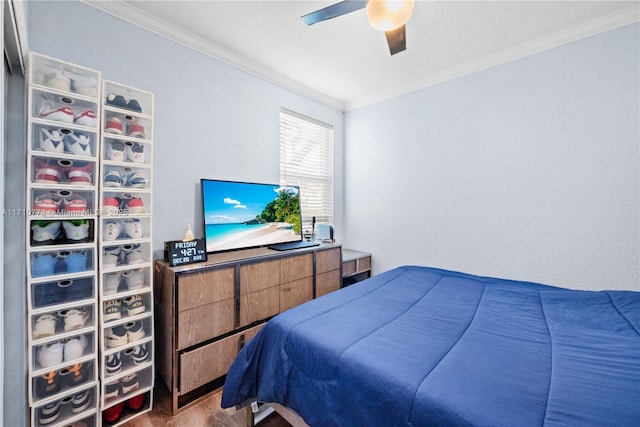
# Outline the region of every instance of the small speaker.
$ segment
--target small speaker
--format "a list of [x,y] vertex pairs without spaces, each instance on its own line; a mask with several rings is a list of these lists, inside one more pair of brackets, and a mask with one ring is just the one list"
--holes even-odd
[[334,236],[334,231],[332,226],[328,224],[317,224],[316,226],[317,230],[316,235],[316,239],[324,241],[328,241],[333,242]]

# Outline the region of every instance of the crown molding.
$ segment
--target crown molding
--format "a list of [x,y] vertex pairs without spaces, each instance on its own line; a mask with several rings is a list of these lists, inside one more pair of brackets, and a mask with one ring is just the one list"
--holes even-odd
[[544,51],[594,35],[640,21],[640,4],[635,4],[634,6],[573,26],[558,32],[535,39],[527,42],[442,71],[434,75],[428,76],[418,84],[412,84],[396,90],[356,99],[345,103],[345,111],[353,110],[451,80]]
[[563,30],[444,70],[434,75],[428,76],[419,82],[389,91],[358,98],[345,102],[314,90],[280,74],[255,65],[250,61],[200,37],[196,36],[136,8],[120,0],[111,1],[89,0],[79,0],[88,5],[200,52],[227,64],[327,106],[342,111],[349,111],[415,91],[518,59],[613,29],[636,22],[640,20],[640,4],[585,22]]
[[262,79],[337,110],[344,111],[344,102],[319,92],[275,72],[257,66],[244,58],[229,51],[216,44],[189,33],[182,29],[157,18],[120,0],[111,1],[89,0],[79,0],[83,3],[133,24],[144,28],[159,35],[193,49],[197,51]]

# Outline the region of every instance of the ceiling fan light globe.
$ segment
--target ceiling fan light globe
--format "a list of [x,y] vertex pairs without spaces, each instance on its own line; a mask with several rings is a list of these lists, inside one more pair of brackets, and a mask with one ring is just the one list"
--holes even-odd
[[405,25],[411,16],[415,0],[368,0],[366,7],[367,16],[370,24],[375,29],[383,31],[390,31]]

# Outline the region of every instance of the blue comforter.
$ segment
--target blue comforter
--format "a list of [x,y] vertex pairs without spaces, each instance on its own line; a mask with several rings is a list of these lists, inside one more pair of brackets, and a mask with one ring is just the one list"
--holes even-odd
[[272,319],[239,354],[227,376],[222,399],[223,408],[255,400],[280,403],[295,410],[312,426],[543,426],[640,426],[640,291],[575,291],[531,283],[481,277],[431,268],[410,266],[397,268],[292,309]]

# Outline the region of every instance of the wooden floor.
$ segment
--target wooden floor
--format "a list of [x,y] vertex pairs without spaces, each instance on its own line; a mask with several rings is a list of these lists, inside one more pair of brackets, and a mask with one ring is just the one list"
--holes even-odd
[[[172,417],[170,409],[171,405],[170,395],[162,381],[157,381],[154,391],[154,403],[152,411],[144,414],[122,425],[126,427],[214,427],[246,427],[246,409],[238,410],[221,408],[220,404],[222,391],[216,393]],[[276,413],[259,423],[257,427],[290,427],[292,426]]]

